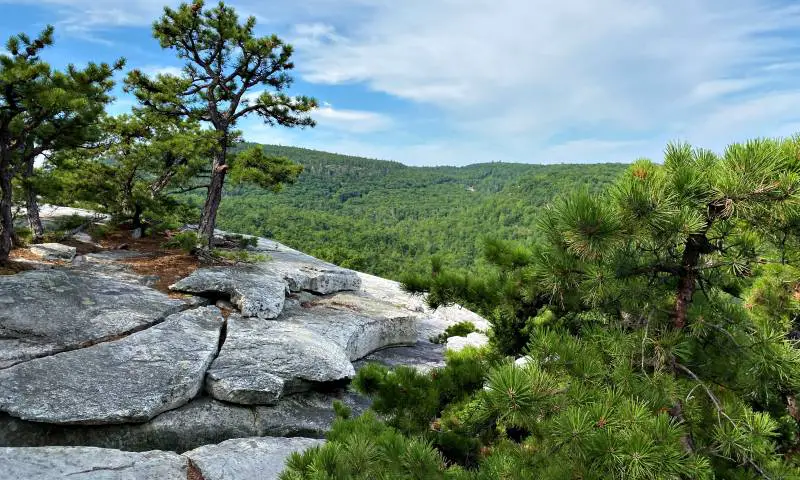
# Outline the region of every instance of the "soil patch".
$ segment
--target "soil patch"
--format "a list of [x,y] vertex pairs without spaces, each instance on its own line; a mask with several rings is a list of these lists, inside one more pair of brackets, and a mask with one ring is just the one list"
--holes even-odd
[[159,277],[153,288],[177,298],[182,298],[186,295],[170,291],[169,286],[190,274],[202,266],[209,266],[218,264],[204,261],[179,249],[169,249],[162,246],[168,239],[164,236],[133,238],[130,231],[113,231],[98,243],[107,250],[128,250],[144,254],[144,256],[120,260],[119,263],[130,266],[133,271],[140,275],[154,275]]

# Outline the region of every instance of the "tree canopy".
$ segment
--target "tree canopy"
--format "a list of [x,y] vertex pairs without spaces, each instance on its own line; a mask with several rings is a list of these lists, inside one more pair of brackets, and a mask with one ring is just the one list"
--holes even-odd
[[[286,92],[293,80],[289,73],[295,66],[291,61],[292,47],[274,35],[259,37],[254,34],[256,19],[250,16],[241,24],[234,9],[221,2],[215,7],[206,9],[202,0],[183,4],[176,9],[165,7],[163,16],[153,24],[153,34],[163,48],[173,50],[185,63],[181,76],[158,75],[153,79],[134,69],[126,80],[126,88],[146,107],[168,116],[210,123],[217,136],[218,147],[214,155],[206,199],[202,210],[199,229],[207,246],[211,243],[228,167],[228,150],[232,146],[235,126],[240,119],[251,114],[259,116],[266,124],[293,127],[313,126],[314,122],[308,113],[317,106],[316,100],[305,96],[290,96]],[[247,174],[240,178],[252,178],[262,185],[279,170],[278,181],[287,181],[294,178],[293,170],[284,168],[285,160],[269,162],[263,155],[257,159],[252,154],[242,160],[247,163]],[[257,176],[259,168],[266,173]]]
[[0,54],[0,261],[7,259],[11,248],[14,229],[11,211],[13,200],[12,195],[14,179],[22,179],[26,190],[28,217],[35,234],[40,237],[42,232],[38,214],[35,185],[32,181],[34,162],[41,155],[64,149],[79,147],[94,140],[99,133],[97,122],[111,98],[109,93],[114,84],[112,74],[125,64],[122,59],[112,65],[104,63],[90,63],[83,69],[70,65],[63,71],[54,70],[40,58],[41,51],[53,43],[53,27],[49,26],[35,40],[24,34],[20,34],[9,39],[6,45],[7,53]]

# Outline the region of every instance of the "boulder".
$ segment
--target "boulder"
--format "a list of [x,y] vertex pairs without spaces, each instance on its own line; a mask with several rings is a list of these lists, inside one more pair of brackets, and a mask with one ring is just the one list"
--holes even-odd
[[0,480],[43,480],[66,479],[91,480],[136,480],[141,479],[186,480],[190,469],[188,458],[171,452],[155,451],[139,453],[92,447],[62,447],[56,446],[33,448],[0,448]]
[[420,341],[413,345],[386,348],[373,353],[353,363],[357,370],[367,363],[374,362],[392,368],[400,366],[408,366],[416,369],[422,372],[427,372],[435,368],[440,368],[445,366],[444,355],[444,345],[438,344],[434,344],[428,341]]
[[291,291],[307,291],[322,295],[343,291],[356,291],[360,289],[361,283],[359,276],[356,272],[327,263],[310,256],[288,249],[270,252],[271,260],[261,263],[260,267],[267,271],[281,275],[287,282]]
[[187,277],[170,286],[171,290],[207,296],[217,297],[221,295],[229,296],[232,303],[240,309],[242,315],[246,317],[257,317],[265,319],[274,319],[282,312],[284,303],[286,288],[286,282],[280,277],[251,266],[238,266],[236,267],[214,267],[198,269]]
[[209,445],[184,453],[193,463],[205,480],[229,480],[248,479],[277,480],[285,467],[286,460],[293,452],[301,452],[311,447],[323,444],[323,440],[303,438],[267,437],[261,438],[231,439],[216,445]]
[[292,292],[307,291],[322,295],[343,291],[358,291],[361,287],[361,279],[357,272],[334,265],[293,249],[274,241],[261,238],[257,238],[257,246],[252,250],[268,253],[270,257],[268,261],[258,264],[264,270],[281,276],[286,280]]
[[122,339],[33,360],[0,371],[0,410],[26,420],[62,424],[102,424],[146,421],[163,412],[179,407],[195,397],[202,388],[204,375],[217,352],[220,332],[223,322],[220,312],[216,307],[204,307],[173,315],[160,324]]
[[44,260],[53,261],[71,261],[76,256],[77,250],[75,247],[65,245],[57,243],[43,243],[33,245],[28,249],[32,254]]
[[205,445],[218,443],[229,439],[260,436],[324,438],[334,419],[333,402],[339,400],[352,409],[355,416],[364,412],[369,404],[368,399],[350,392],[335,391],[327,393],[309,392],[286,397],[275,406],[241,406],[215,400],[209,397],[200,397],[179,408],[165,412],[146,423],[105,425],[56,425],[26,421],[0,413],[0,446],[85,445],[134,451],[163,450],[182,452]]
[[431,337],[436,336],[444,332],[448,327],[461,322],[472,322],[478,331],[486,331],[491,326],[487,320],[467,309],[457,305],[442,307],[432,310],[425,303],[424,296],[410,294],[402,290],[400,283],[390,280],[359,272],[358,274],[362,282],[362,293],[382,302],[389,303],[398,308],[404,309],[415,314],[419,317],[418,330],[418,339],[425,342]]
[[465,337],[461,336],[455,336],[447,338],[446,348],[447,350],[460,351],[468,347],[481,348],[489,344],[489,338],[485,334],[477,332],[472,332]]
[[28,360],[117,338],[148,327],[161,321],[167,316],[186,308],[186,303],[146,287],[116,280],[96,274],[56,269],[27,271],[14,275],[0,276],[0,336],[0,369]]
[[529,356],[524,356],[517,358],[514,362],[514,364],[518,367],[522,368],[533,362],[533,359]]
[[353,367],[343,349],[336,344],[296,324],[280,322],[265,322],[258,319],[235,317],[229,318],[226,339],[206,378],[206,389],[214,398],[234,403],[253,405],[270,405],[276,403],[282,396],[307,390],[318,384],[342,381],[351,378],[355,373]]
[[417,341],[417,316],[412,313],[366,296],[347,292],[313,299],[287,309],[282,316],[281,320],[299,325],[334,343],[344,350],[350,360],[356,360],[385,347],[401,345],[414,345]]

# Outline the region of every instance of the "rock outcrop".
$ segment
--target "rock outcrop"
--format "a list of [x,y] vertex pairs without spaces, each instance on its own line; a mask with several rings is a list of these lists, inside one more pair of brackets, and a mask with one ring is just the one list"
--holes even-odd
[[[418,297],[407,296],[395,282],[337,267],[267,239],[257,239],[255,250],[270,255],[268,260],[252,265],[203,268],[174,283],[172,290],[195,295],[177,300],[150,288],[158,278],[140,276],[121,262],[140,253],[132,251],[99,252],[76,257],[72,264],[0,277],[0,448],[0,455],[0,463],[13,466],[0,472],[18,478],[186,478],[189,473],[207,478],[276,478],[288,454],[320,443],[334,420],[333,400],[343,401],[357,416],[367,408],[370,401],[347,388],[347,382],[364,363],[373,361],[392,366],[407,365],[426,370],[443,365],[444,346],[427,341],[459,321],[469,320],[484,330],[486,321],[458,307],[431,312]],[[206,307],[210,302],[237,310],[224,319],[218,307]],[[155,451],[187,452],[182,455]]]
[[460,351],[468,347],[481,348],[489,344],[489,338],[485,334],[478,332],[472,332],[465,336],[455,336],[447,338],[446,347],[447,350]]
[[217,351],[223,319],[217,307],[206,307],[175,314],[161,324],[121,339],[33,360],[0,371],[0,409],[25,420],[61,424],[102,424],[146,421],[161,413],[181,406],[196,396],[202,388],[204,376]]
[[165,294],[143,286],[115,280],[104,276],[64,269],[26,271],[15,275],[0,276],[0,369],[28,360],[109,340],[149,327],[162,321],[165,317],[187,307],[186,302],[170,298]]
[[272,405],[285,395],[310,390],[313,385],[342,381],[350,378],[356,373],[347,355],[339,346],[327,339],[298,325],[284,322],[264,322],[259,319],[234,317],[229,319],[226,340],[217,358],[208,371],[206,383],[207,390],[214,398],[234,403],[249,405]]
[[205,296],[229,296],[231,302],[240,309],[242,315],[246,317],[257,317],[265,319],[274,319],[282,312],[284,303],[287,284],[281,277],[254,266],[248,267],[216,267],[199,269],[170,287],[171,290]]
[[53,480],[58,479],[103,480],[113,479],[118,480],[156,479],[163,480],[186,480],[190,469],[188,458],[171,452],[155,451],[139,453],[92,447],[55,447],[34,448],[0,448],[0,480]]
[[210,480],[247,480],[252,479],[277,480],[290,454],[323,444],[323,440],[305,438],[267,437],[235,438],[215,445],[206,445],[182,454],[162,451],[131,452],[114,449],[82,446],[74,447],[66,446],[7,448],[0,448],[0,480],[44,480],[67,479],[90,480],[137,480],[144,479],[177,480],[197,479]]
[[229,440],[216,445],[209,445],[184,453],[186,457],[190,458],[205,480],[257,479],[276,480],[283,469],[286,461],[292,453],[301,451],[325,443],[321,440],[302,438],[268,437],[264,438],[245,438]]
[[345,351],[350,360],[360,359],[372,352],[391,346],[416,344],[418,316],[413,313],[376,300],[367,295],[344,292],[321,298],[313,298],[302,301],[297,305],[287,309],[282,317],[284,321],[299,325],[333,342]]
[[29,252],[43,260],[52,261],[71,261],[76,256],[77,250],[75,247],[65,245],[57,243],[44,243],[40,244],[35,244],[29,247]]
[[255,436],[324,438],[334,419],[333,400],[339,400],[351,409],[354,416],[362,413],[369,405],[368,400],[352,392],[344,391],[308,392],[287,397],[274,406],[242,406],[218,401],[208,397],[200,397],[179,408],[165,412],[146,423],[86,426],[82,425],[58,425],[26,421],[0,413],[0,446],[86,445],[134,451],[165,450],[181,452],[230,439]]

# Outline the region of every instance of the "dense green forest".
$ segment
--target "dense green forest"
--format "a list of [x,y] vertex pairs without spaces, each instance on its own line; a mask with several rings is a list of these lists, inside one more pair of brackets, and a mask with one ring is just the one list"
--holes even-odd
[[[340,155],[291,147],[262,146],[268,154],[283,156],[303,165],[304,169],[297,182],[284,188],[279,194],[246,187],[230,189],[220,211],[220,227],[226,230],[268,237],[337,264],[397,280],[405,272],[427,264],[432,256],[438,256],[448,264],[465,267],[476,265],[484,236],[531,242],[538,211],[558,194],[585,186],[594,192],[610,183],[626,166],[618,164],[540,165],[500,163],[475,164],[463,167],[411,167],[395,162]],[[196,205],[203,200],[195,197]]]

